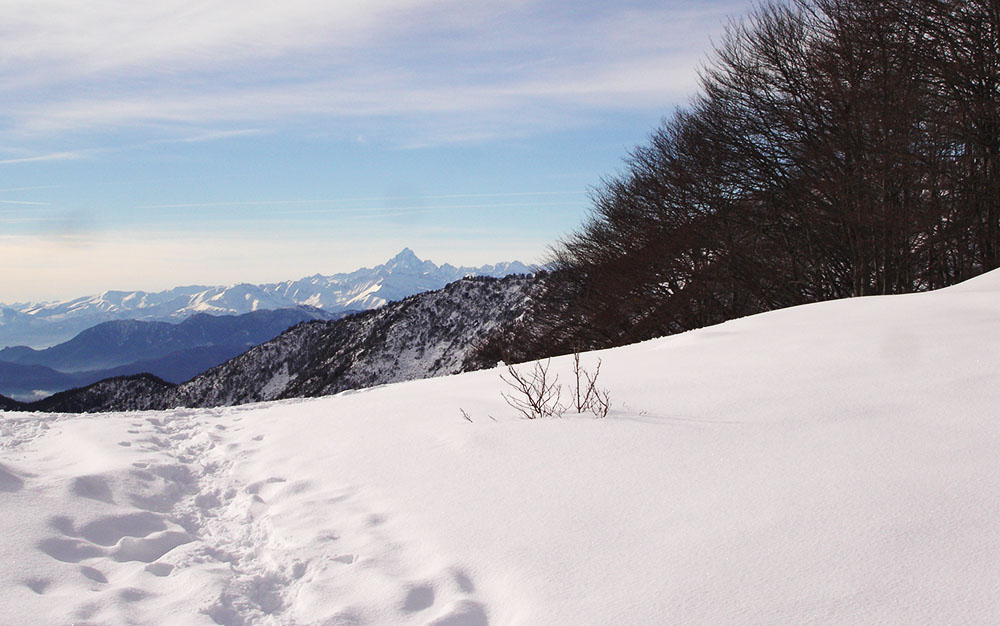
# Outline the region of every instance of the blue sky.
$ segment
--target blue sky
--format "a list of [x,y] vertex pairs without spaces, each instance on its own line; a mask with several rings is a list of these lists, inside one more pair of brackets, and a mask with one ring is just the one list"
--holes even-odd
[[424,259],[468,265],[508,260],[539,261],[550,243],[579,226],[588,208],[587,190],[620,168],[624,156],[696,90],[696,70],[727,21],[749,9],[749,1],[592,2],[401,0],[332,1],[300,0],[163,0],[157,2],[15,0],[4,2],[0,33],[0,277],[0,302],[65,298],[112,289],[156,290],[178,285],[275,281],[378,264],[406,245]]

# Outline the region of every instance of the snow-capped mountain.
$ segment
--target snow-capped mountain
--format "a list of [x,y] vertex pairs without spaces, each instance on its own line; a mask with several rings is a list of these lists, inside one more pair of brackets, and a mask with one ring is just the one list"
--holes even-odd
[[384,264],[351,272],[324,276],[319,274],[294,281],[257,285],[243,283],[230,286],[187,286],[154,293],[111,291],[67,301],[36,304],[0,305],[0,346],[29,345],[37,348],[50,346],[69,339],[81,331],[102,322],[120,319],[177,322],[199,312],[217,315],[238,315],[258,310],[289,308],[299,305],[309,305],[333,313],[351,310],[366,310],[422,292],[437,289],[466,276],[502,277],[511,274],[531,273],[536,269],[516,261],[478,267],[456,267],[449,264],[438,266],[430,261],[420,259],[407,247]]
[[473,354],[478,345],[522,316],[541,280],[535,277],[508,276],[502,279],[482,277],[459,280],[441,289],[416,295],[335,321],[317,321],[301,324],[227,362],[213,368],[179,386],[148,376],[115,377],[83,388],[62,392],[25,407],[29,409],[63,412],[160,409],[178,406],[207,407],[243,404],[256,401],[324,395],[383,384],[457,373],[487,366]]
[[157,408],[173,406],[205,407],[243,404],[257,401],[327,395],[350,389],[366,388],[388,383],[452,374],[477,368],[486,364],[474,362],[474,349],[494,332],[522,315],[538,281],[532,278],[509,277],[501,280],[486,278],[457,281],[440,290],[419,294],[374,310],[331,322],[315,322],[302,324],[174,389]]

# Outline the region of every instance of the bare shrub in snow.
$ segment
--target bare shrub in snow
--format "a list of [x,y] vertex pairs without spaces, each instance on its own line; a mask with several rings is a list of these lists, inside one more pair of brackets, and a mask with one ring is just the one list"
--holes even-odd
[[593,374],[582,368],[580,361],[580,351],[576,350],[573,354],[573,367],[575,386],[575,390],[573,398],[575,408],[578,415],[588,410],[600,419],[606,417],[610,408],[610,391],[606,389],[601,389],[596,386],[602,362],[599,358]]
[[558,376],[549,376],[550,360],[546,360],[544,366],[540,361],[535,363],[533,368],[527,372],[520,372],[512,366],[507,367],[507,376],[500,374],[501,380],[505,382],[509,389],[500,393],[505,401],[527,419],[561,416],[565,409],[561,402],[562,387],[558,383]]
[[610,410],[610,391],[606,389],[595,389],[593,397],[587,408],[598,418],[605,418]]

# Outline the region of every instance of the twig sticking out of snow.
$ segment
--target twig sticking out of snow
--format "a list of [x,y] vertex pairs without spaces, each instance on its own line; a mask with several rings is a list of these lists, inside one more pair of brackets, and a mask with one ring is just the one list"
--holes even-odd
[[588,410],[598,418],[606,417],[610,408],[610,391],[606,389],[600,389],[596,385],[602,363],[599,358],[593,374],[581,367],[579,349],[573,353],[573,365],[575,385],[574,403],[578,415]]

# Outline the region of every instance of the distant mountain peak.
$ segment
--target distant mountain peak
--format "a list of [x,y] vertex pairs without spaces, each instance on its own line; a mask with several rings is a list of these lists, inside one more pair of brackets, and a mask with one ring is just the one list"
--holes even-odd
[[408,247],[404,247],[392,260],[410,259],[414,260],[421,261],[416,255],[413,250]]
[[418,268],[422,267],[426,262],[418,257],[411,249],[407,247],[394,256],[384,265],[387,269]]
[[107,290],[98,296],[83,297],[68,301],[12,306],[0,316],[0,346],[26,345],[44,347],[65,341],[84,329],[106,321],[121,319],[178,322],[200,312],[216,315],[238,315],[257,310],[270,310],[307,305],[333,313],[349,310],[372,309],[422,292],[434,290],[467,276],[489,276],[499,278],[509,274],[532,273],[534,269],[515,261],[477,267],[456,267],[446,263],[440,266],[428,260],[422,260],[408,246],[384,264],[351,272],[324,276],[320,274],[280,283],[257,285],[244,282],[228,286],[204,287],[194,286],[180,287],[156,293]]

